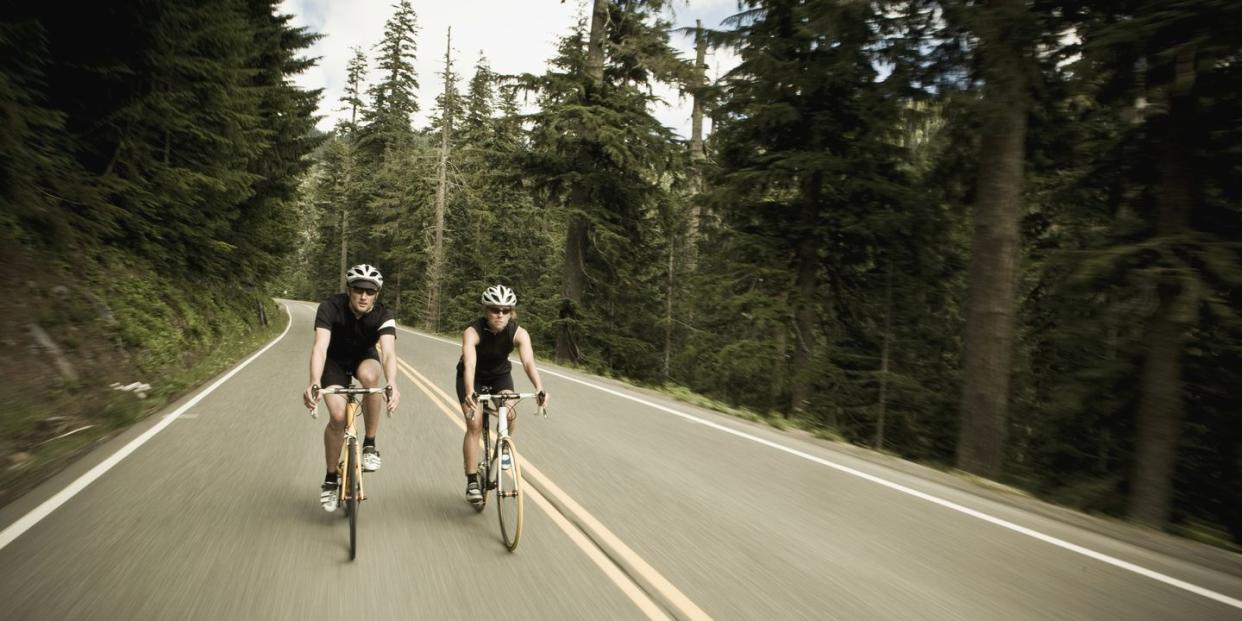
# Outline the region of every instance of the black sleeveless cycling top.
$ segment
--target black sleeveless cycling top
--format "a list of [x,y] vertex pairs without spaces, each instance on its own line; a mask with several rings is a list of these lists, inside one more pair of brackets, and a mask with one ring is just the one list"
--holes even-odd
[[[508,359],[514,348],[514,339],[518,326],[516,320],[511,319],[504,330],[498,333],[493,333],[488,329],[486,318],[480,317],[470,324],[479,336],[479,342],[476,348],[476,378],[483,377],[491,377],[511,373],[511,364]],[[464,370],[464,361],[459,358],[458,371]]]

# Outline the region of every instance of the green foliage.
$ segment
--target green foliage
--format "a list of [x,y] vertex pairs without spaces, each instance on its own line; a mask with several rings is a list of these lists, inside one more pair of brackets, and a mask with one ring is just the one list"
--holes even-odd
[[279,257],[288,251],[287,209],[295,191],[318,94],[293,89],[284,78],[308,66],[294,55],[316,38],[286,25],[288,18],[272,15],[276,3],[221,0],[208,3],[173,2],[88,8],[71,15],[50,6],[7,11],[3,18],[3,44],[22,43],[23,51],[12,56],[16,65],[0,81],[0,94],[18,103],[11,124],[21,145],[5,146],[6,160],[14,164],[11,198],[24,205],[13,212],[33,238],[90,248],[102,244],[129,248],[179,276],[212,279],[234,278],[260,284],[274,276]]
[[574,244],[583,245],[582,263],[563,266],[563,270],[581,272],[581,297],[560,295],[557,325],[563,339],[571,339],[578,361],[648,380],[656,379],[660,337],[659,306],[650,302],[662,299],[663,253],[667,232],[658,228],[660,210],[670,202],[666,174],[677,155],[671,133],[657,122],[647,109],[651,98],[644,88],[675,65],[667,41],[667,27],[654,16],[659,3],[609,4],[602,83],[593,76],[588,68],[585,25],[581,24],[560,42],[558,53],[545,75],[520,77],[520,86],[538,92],[541,109],[531,116],[530,146],[519,163],[537,203],[556,207],[552,214]]
[[[734,46],[743,62],[719,82],[702,89],[713,115],[705,195],[692,196],[686,147],[651,118],[649,86],[658,82],[693,83],[689,65],[669,52],[661,2],[610,3],[602,81],[589,73],[587,24],[577,24],[540,75],[497,76],[481,57],[463,94],[442,95],[431,127],[391,141],[380,140],[380,99],[393,111],[396,88],[417,89],[412,70],[398,63],[383,71],[361,129],[345,123],[317,152],[290,221],[298,222],[297,276],[312,299],[336,290],[341,236],[348,242],[348,260],[380,262],[390,282],[383,295],[407,323],[421,317],[440,131],[451,109],[454,120],[447,176],[446,259],[439,324],[452,334],[477,315],[479,290],[500,281],[518,290],[522,324],[532,331],[540,358],[551,356],[559,332],[569,326],[586,367],[724,402],[713,407],[768,413],[826,437],[872,445],[884,412],[883,451],[946,464],[956,452],[966,289],[980,140],[980,62],[975,4],[934,0],[879,2],[753,0],[742,4],[727,31],[710,33],[713,44]],[[1242,158],[1235,2],[1198,0],[1173,7],[1141,0],[1028,5],[1040,53],[1031,65],[1019,319],[1005,479],[1055,501],[1114,515],[1125,510],[1136,454],[1135,420],[1157,287],[1172,280],[1199,300],[1177,310],[1189,333],[1181,360],[1183,421],[1173,518],[1197,532],[1242,532],[1237,406],[1242,270]],[[1182,131],[1196,187],[1182,231],[1160,232],[1157,157],[1167,146],[1166,114],[1176,57],[1195,49],[1194,122]],[[382,59],[413,59],[412,11],[390,20]],[[566,240],[578,224],[584,232],[581,297],[566,296]],[[538,111],[520,115],[519,100],[533,92]],[[792,402],[797,387],[813,398],[801,413]],[[347,104],[362,109],[357,80]],[[692,232],[690,205],[701,209]]]
[[417,52],[417,17],[409,0],[399,0],[394,7],[395,11],[385,23],[383,39],[377,45],[378,55],[375,66],[382,78],[370,88],[371,106],[364,111],[360,145],[373,157],[380,157],[392,144],[406,142],[412,135],[411,123],[413,114],[418,111],[417,92],[419,87],[414,66]]
[[[1032,260],[1024,312],[1026,364],[1019,383],[1012,475],[1048,497],[1116,515],[1125,509],[1126,496],[1142,483],[1130,480],[1139,451],[1134,431],[1158,287],[1173,281],[1193,293],[1173,314],[1187,326],[1187,343],[1181,358],[1180,412],[1181,432],[1174,482],[1173,521],[1207,520],[1242,535],[1242,509],[1227,490],[1241,480],[1234,408],[1221,407],[1236,379],[1231,364],[1238,333],[1236,292],[1242,261],[1236,150],[1228,146],[1237,140],[1239,71],[1227,57],[1237,56],[1237,40],[1226,34],[1239,17],[1236,5],[1209,1],[1185,3],[1178,8],[1143,2],[1110,3],[1068,16],[1083,37],[1070,51],[1082,54],[1074,63],[1044,66],[1046,92],[1032,120],[1031,210],[1024,228]],[[1184,227],[1169,227],[1160,214],[1163,171],[1157,162],[1172,149],[1183,150],[1195,180]],[[1195,77],[1184,93],[1197,106],[1191,122],[1170,132],[1174,59],[1189,44],[1195,51]]]

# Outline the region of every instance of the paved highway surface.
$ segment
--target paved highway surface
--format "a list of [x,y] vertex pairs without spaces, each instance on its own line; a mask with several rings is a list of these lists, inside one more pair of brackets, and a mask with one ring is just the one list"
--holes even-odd
[[[290,301],[291,329],[241,366],[107,444],[0,513],[0,601],[5,619],[482,619],[629,619],[656,618],[777,619],[1242,619],[1242,574],[1237,556],[1152,534],[1153,545],[1144,545],[1142,530],[1121,526],[1083,528],[1092,518],[1066,519],[982,492],[940,473],[925,473],[817,440],[742,421],[551,365],[540,365],[553,404],[546,420],[525,409],[514,434],[528,482],[525,533],[515,554],[501,545],[494,507],[479,515],[465,502],[460,460],[462,426],[452,400],[457,344],[401,328],[398,338],[403,405],[379,430],[384,469],[367,477],[357,561],[347,561],[348,532],[343,513],[327,514],[318,506],[324,415],[312,422],[301,407],[315,306]],[[529,391],[529,383],[515,364],[517,389]]]

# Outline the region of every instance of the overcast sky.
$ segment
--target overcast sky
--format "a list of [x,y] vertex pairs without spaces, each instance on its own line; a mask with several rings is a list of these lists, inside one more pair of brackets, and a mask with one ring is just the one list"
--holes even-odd
[[[414,120],[415,127],[424,127],[435,98],[443,91],[442,77],[446,32],[451,26],[455,68],[463,78],[458,87],[463,92],[481,52],[487,59],[493,71],[500,73],[543,73],[548,59],[554,56],[556,40],[570,31],[584,10],[582,0],[412,0],[418,27],[416,45],[419,111]],[[283,0],[279,10],[292,15],[294,24],[324,35],[305,55],[319,58],[318,64],[295,79],[303,88],[324,88],[320,104],[320,129],[328,131],[344,113],[339,111],[346,66],[354,46],[360,47],[368,54],[369,66],[374,66],[374,46],[382,39],[384,23],[392,13],[397,0]],[[719,28],[722,19],[737,12],[737,0],[675,0],[670,18],[677,27],[693,26],[697,18],[708,28]],[[673,90],[656,91],[670,104],[653,110],[658,120],[688,138],[690,123],[690,100],[680,101]],[[714,79],[737,63],[730,52],[708,50],[709,79]],[[674,33],[670,40],[688,60],[693,60],[693,40]]]

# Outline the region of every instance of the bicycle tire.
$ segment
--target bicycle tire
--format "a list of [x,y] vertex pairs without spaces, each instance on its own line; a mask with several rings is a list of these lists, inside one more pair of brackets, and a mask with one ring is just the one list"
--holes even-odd
[[[516,549],[522,534],[524,514],[521,472],[518,456],[510,438],[505,437],[498,440],[497,445],[496,457],[493,461],[496,475],[496,501],[498,518],[503,541],[510,552]],[[511,464],[507,469],[502,466],[501,457],[507,450]]]
[[348,494],[346,502],[346,512],[349,518],[349,526],[350,542],[349,557],[351,561],[356,558],[357,540],[357,519],[359,507],[358,503],[360,494],[357,467],[357,440],[350,438],[348,452],[348,463],[346,469],[346,478]]

